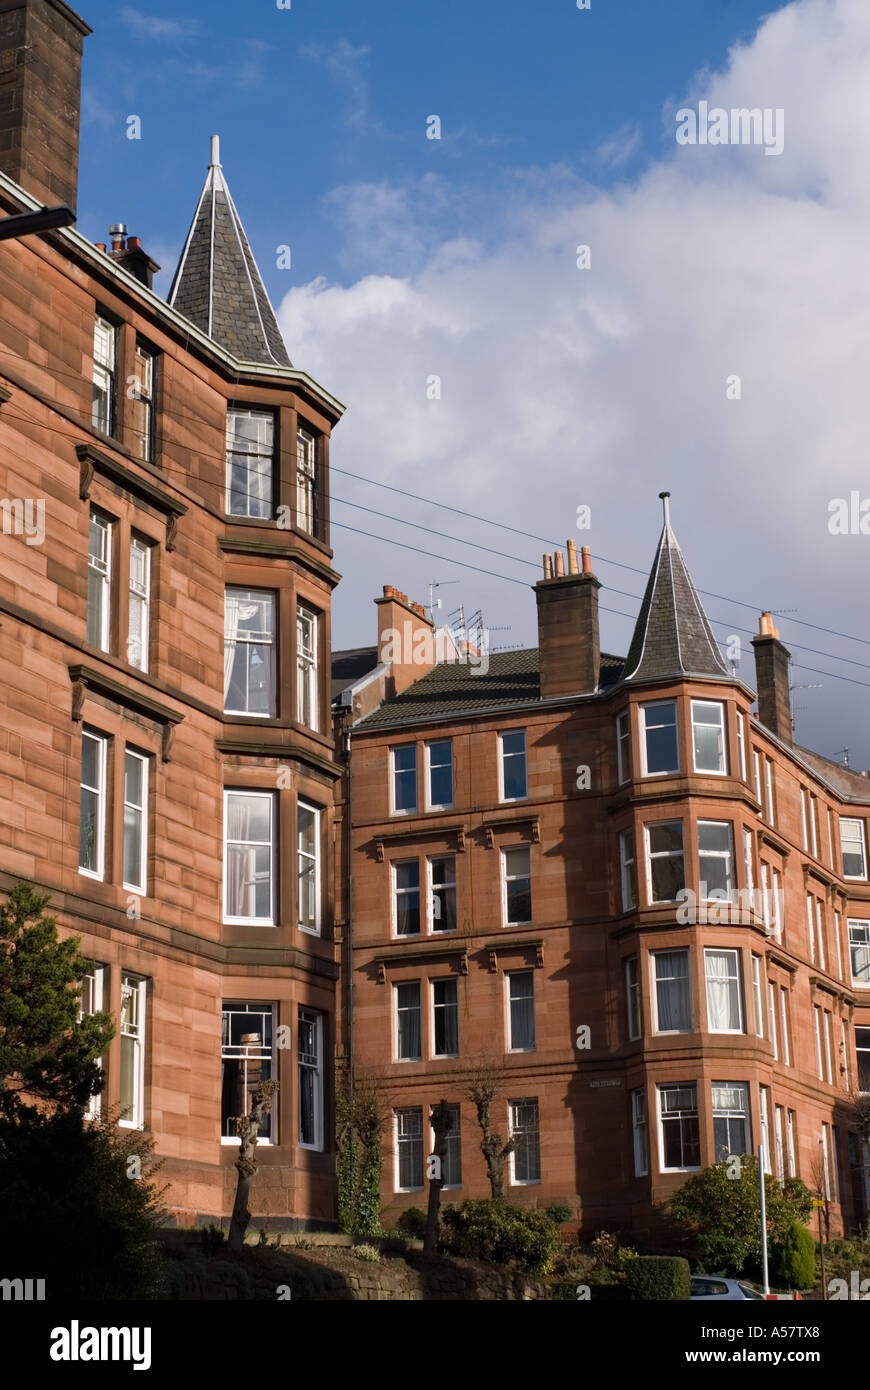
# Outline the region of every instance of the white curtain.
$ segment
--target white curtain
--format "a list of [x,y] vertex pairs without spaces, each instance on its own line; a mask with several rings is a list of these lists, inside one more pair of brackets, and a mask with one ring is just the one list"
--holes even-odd
[[708,1021],[711,1031],[723,1031],[737,1029],[739,1025],[736,1004],[737,981],[729,977],[733,968],[733,958],[732,953],[708,951],[705,957],[706,965],[708,1013],[709,1017]]

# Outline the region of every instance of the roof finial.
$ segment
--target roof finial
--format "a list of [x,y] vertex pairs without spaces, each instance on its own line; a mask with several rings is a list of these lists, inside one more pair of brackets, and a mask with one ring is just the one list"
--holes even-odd
[[670,524],[669,505],[670,492],[664,491],[659,494],[659,496],[663,503],[663,507],[664,523],[667,528]]
[[215,166],[220,167],[220,147],[218,134],[210,137],[211,150],[210,159],[210,166]]

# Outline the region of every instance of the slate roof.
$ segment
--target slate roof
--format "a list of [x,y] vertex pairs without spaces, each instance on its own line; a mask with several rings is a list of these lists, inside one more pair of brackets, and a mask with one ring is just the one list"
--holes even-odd
[[376,646],[342,650],[332,653],[331,672],[331,699],[335,699],[344,689],[374,669],[378,662],[378,650]]
[[[539,653],[537,647],[490,654],[487,674],[477,674],[475,665],[457,662],[443,662],[398,695],[386,701],[358,725],[360,729],[441,717],[469,715],[499,708],[540,702]],[[624,659],[602,653],[600,684],[605,687],[616,683],[621,675]]]
[[680,675],[732,677],[722,658],[670,523],[666,507],[664,524],[624,668],[624,679],[636,681],[667,678]]
[[292,366],[278,324],[220,165],[217,137],[212,137],[212,160],[167,301],[209,337],[243,361],[271,365]]

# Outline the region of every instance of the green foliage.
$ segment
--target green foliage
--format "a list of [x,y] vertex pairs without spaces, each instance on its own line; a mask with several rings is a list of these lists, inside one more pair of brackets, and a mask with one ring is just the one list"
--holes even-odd
[[363,1243],[353,1247],[353,1253],[355,1257],[366,1262],[375,1263],[381,1262],[381,1254],[378,1248],[370,1244]]
[[397,1229],[406,1235],[416,1239],[422,1239],[425,1233],[426,1223],[426,1214],[421,1207],[412,1206],[404,1210],[399,1217],[397,1223]]
[[79,938],[58,939],[55,919],[44,914],[50,896],[37,893],[30,883],[18,882],[0,909],[0,1114],[12,1117],[45,1101],[65,1109],[83,1105],[103,1088],[103,1076],[96,1059],[106,1051],[115,1031],[110,1015],[102,1013],[78,1018],[81,983],[89,964],[79,953]]
[[152,1237],[164,1214],[152,1182],[156,1170],[151,1141],[141,1131],[119,1130],[113,1120],[101,1124],[86,1120],[81,1109],[58,1110],[49,1116],[28,1107],[12,1119],[0,1116],[0,1220],[4,1267],[19,1277],[45,1278],[47,1299],[131,1299],[156,1297],[159,1255]]
[[681,1257],[661,1256],[639,1256],[625,1264],[626,1283],[634,1300],[659,1301],[688,1300],[690,1296],[690,1268],[688,1262]]
[[568,1204],[557,1201],[552,1201],[543,1209],[545,1213],[554,1225],[558,1228],[570,1221],[573,1215],[573,1209]]
[[226,1238],[221,1229],[211,1223],[207,1228],[203,1229],[200,1234],[201,1249],[206,1256],[212,1257],[224,1251],[226,1247]]
[[[671,1200],[671,1216],[696,1232],[698,1250],[706,1268],[734,1276],[760,1270],[762,1255],[758,1160],[753,1156],[743,1155],[738,1176],[728,1177],[734,1170],[733,1160],[726,1160],[690,1178]],[[787,1179],[783,1187],[770,1175],[765,1175],[768,1234],[771,1244],[781,1244],[794,1222],[803,1223],[812,1211],[812,1193],[798,1178]]]
[[380,1186],[382,1163],[382,1138],[384,1115],[377,1085],[373,1078],[357,1076],[352,1090],[346,1074],[336,1073],[336,1124],[339,1227],[355,1237],[380,1235]]
[[441,1249],[450,1254],[484,1260],[497,1264],[515,1263],[523,1270],[532,1274],[545,1274],[553,1268],[558,1246],[558,1230],[545,1212],[513,1206],[502,1199],[466,1199],[459,1207],[449,1206],[443,1210]]
[[809,1290],[815,1285],[815,1241],[806,1227],[797,1222],[793,1222],[784,1239],[775,1249],[775,1267],[779,1281],[790,1289]]
[[591,1244],[591,1249],[595,1265],[600,1267],[611,1268],[616,1267],[618,1252],[618,1243],[616,1237],[606,1231],[600,1231]]

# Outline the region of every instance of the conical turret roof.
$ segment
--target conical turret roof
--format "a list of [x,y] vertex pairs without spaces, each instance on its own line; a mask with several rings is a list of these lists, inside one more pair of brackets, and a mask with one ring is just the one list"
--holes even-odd
[[211,137],[211,163],[167,301],[218,344],[245,362],[291,366],[281,332],[221,167],[218,136]]
[[624,679],[637,681],[661,679],[679,675],[726,677],[730,674],[723,660],[670,523],[667,493],[663,493],[664,524],[624,668]]

